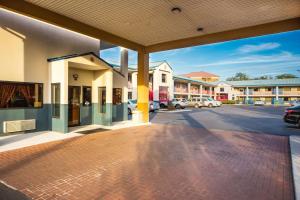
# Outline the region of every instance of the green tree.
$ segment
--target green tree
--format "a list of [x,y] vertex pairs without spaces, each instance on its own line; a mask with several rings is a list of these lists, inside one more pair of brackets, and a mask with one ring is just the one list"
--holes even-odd
[[226,80],[229,81],[239,81],[246,80],[250,80],[249,76],[247,74],[240,72],[239,72],[235,74],[235,76],[227,78]]
[[262,76],[253,78],[253,80],[269,80],[274,78],[272,76],[264,75]]
[[285,73],[286,74],[281,74],[276,76],[276,79],[285,79],[298,78],[296,75]]

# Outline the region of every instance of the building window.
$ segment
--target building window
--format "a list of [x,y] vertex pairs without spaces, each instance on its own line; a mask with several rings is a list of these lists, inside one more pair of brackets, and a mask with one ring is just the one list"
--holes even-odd
[[122,89],[120,88],[114,88],[113,91],[113,105],[120,105],[122,102]]
[[52,83],[51,86],[51,96],[52,112],[52,117],[57,118],[61,117],[60,116],[60,83]]
[[38,108],[42,107],[43,97],[43,85],[39,83],[31,83],[11,82],[0,82],[0,108]]
[[224,92],[224,88],[220,88],[220,92]]
[[152,83],[153,83],[153,74],[149,74],[149,82]]
[[128,99],[132,99],[132,92],[128,92]]
[[239,89],[240,92],[244,92],[244,89]]
[[258,88],[254,88],[254,91],[257,92],[258,90]]
[[166,74],[162,74],[162,83],[166,83]]
[[98,89],[98,93],[99,109],[99,113],[106,113],[106,88],[104,87],[99,87]]
[[82,98],[83,98],[82,100],[83,106],[91,106],[92,92],[92,88],[89,86],[83,86],[83,94]]
[[132,74],[128,74],[128,82],[130,82],[131,84],[132,80]]
[[272,91],[272,88],[267,88],[267,91],[270,91],[268,92]]

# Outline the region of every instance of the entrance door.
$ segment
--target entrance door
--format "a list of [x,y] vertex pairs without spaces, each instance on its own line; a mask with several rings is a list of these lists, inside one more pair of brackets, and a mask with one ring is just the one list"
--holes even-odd
[[68,93],[68,125],[71,126],[75,126],[80,124],[80,87],[78,86],[69,86]]

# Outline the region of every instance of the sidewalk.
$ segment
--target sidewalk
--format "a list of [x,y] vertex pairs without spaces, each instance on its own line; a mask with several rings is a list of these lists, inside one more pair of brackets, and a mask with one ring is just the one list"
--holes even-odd
[[295,192],[295,199],[298,200],[300,199],[300,136],[290,136],[290,143],[291,155],[292,165],[293,177]]
[[100,132],[99,129],[114,130],[118,129],[139,126],[144,125],[148,125],[151,123],[139,123],[128,120],[129,121],[115,122],[111,125],[113,126],[93,125],[71,127],[69,128],[70,132],[68,133],[61,133],[50,131],[35,132],[31,133],[18,134],[0,137],[0,152],[2,152],[21,148],[39,144],[55,141],[62,140],[69,138],[81,136],[86,135],[83,133],[88,131],[93,132]]

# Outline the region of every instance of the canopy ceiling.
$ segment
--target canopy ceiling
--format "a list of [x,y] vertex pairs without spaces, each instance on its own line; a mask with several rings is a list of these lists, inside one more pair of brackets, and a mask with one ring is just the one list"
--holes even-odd
[[[274,30],[265,33],[279,32],[300,29],[300,0],[185,0],[96,0],[65,0],[61,1],[55,0],[26,0],[26,2],[48,10],[102,31],[117,37],[107,42],[121,44],[123,39],[125,42],[123,46],[135,49],[147,47],[152,51],[163,50],[201,44],[198,39],[195,43],[181,42],[191,38],[193,39],[201,37],[213,35],[216,33],[223,33],[230,34],[232,30],[241,30],[247,27],[251,27],[264,24],[260,29],[268,29],[268,24],[273,24],[271,28]],[[0,0],[0,5],[14,11],[40,18],[44,16],[34,16],[36,13],[28,13],[12,3],[7,0]],[[174,7],[179,7],[182,11],[176,14],[170,11]],[[167,43],[174,41],[182,41],[177,44],[170,45]],[[248,36],[247,35],[233,38],[229,37],[222,40],[234,39]],[[274,22],[282,22],[276,25],[278,29],[274,29]],[[199,27],[203,28],[203,31],[196,31]],[[48,20],[42,19],[51,23],[52,17]],[[204,43],[215,42],[215,40],[204,42]],[[261,35],[260,30],[257,35]]]

